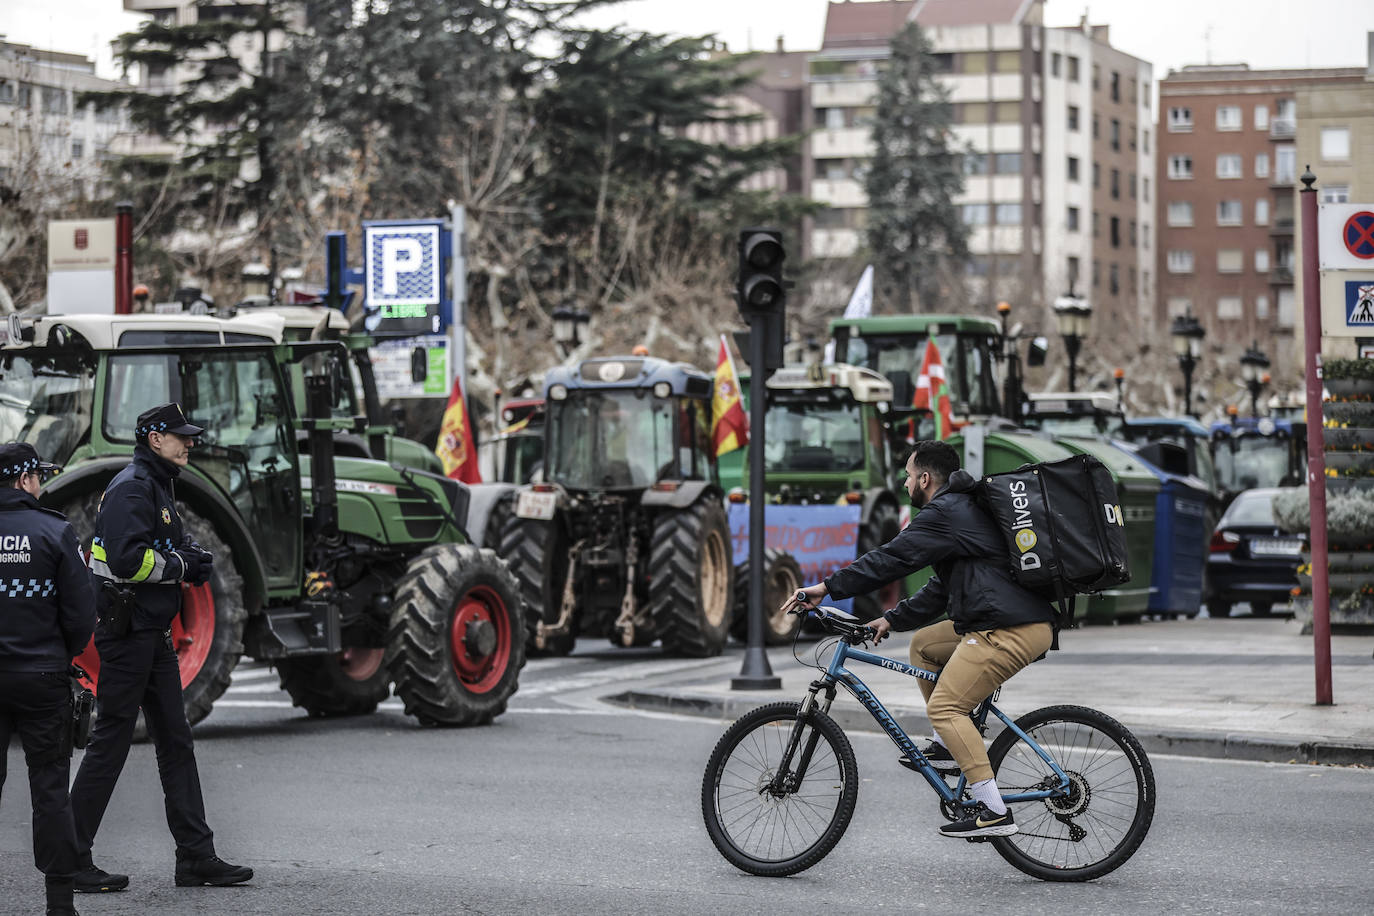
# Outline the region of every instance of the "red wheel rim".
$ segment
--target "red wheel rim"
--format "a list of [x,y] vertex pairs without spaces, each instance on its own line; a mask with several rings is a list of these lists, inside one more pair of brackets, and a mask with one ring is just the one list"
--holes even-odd
[[471,693],[486,693],[496,687],[507,669],[511,651],[511,636],[507,608],[499,595],[489,587],[479,586],[464,595],[454,610],[450,635],[450,645],[453,669],[460,681]]
[[171,638],[178,657],[182,687],[186,688],[200,672],[209,657],[215,633],[215,600],[210,585],[206,584],[194,586],[182,585],[182,611],[171,623]]
[[88,676],[81,682],[94,693],[98,693],[98,678],[100,666],[100,658],[93,636],[84,649],[73,661],[85,671]]
[[381,667],[385,653],[383,648],[349,648],[342,651],[339,656],[339,663],[342,673],[352,680],[360,682],[370,679]]

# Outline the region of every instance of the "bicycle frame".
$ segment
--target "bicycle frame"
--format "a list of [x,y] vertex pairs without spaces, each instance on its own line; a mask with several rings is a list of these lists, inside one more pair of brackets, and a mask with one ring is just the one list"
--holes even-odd
[[[921,753],[911,738],[862,680],[845,666],[846,661],[853,660],[935,683],[938,675],[903,662],[857,648],[840,639],[824,675],[810,685],[773,786],[775,791],[785,791],[782,781],[790,771],[790,758],[806,716],[818,703],[817,694],[824,689],[826,696],[819,709],[827,713],[835,695],[835,684],[842,685],[864,706],[903,753],[916,764],[918,770],[942,799],[952,805],[961,805],[967,778],[962,773],[953,789]],[[1063,796],[1069,792],[1070,780],[1054,759],[1010,718],[994,705],[990,696],[974,708],[973,717],[981,731],[988,713],[993,714],[1009,729],[1023,740],[1052,770],[1060,782],[1057,787],[1001,795],[1008,804]],[[793,775],[797,784],[803,778],[818,736],[813,734]]]

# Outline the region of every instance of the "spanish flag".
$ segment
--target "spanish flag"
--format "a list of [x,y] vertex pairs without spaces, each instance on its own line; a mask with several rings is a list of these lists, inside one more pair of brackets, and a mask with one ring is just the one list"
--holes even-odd
[[435,452],[440,459],[447,476],[465,483],[480,483],[481,479],[473,437],[466,413],[460,377],[455,377],[453,389],[443,416]]
[[721,335],[712,402],[712,438],[717,458],[723,454],[742,447],[749,442],[748,420],[742,405],[738,378],[733,365],[725,336]]
[[915,388],[912,406],[931,410],[935,424],[935,439],[942,440],[947,438],[953,433],[952,412],[949,390],[939,350],[934,338],[928,338],[923,361]]

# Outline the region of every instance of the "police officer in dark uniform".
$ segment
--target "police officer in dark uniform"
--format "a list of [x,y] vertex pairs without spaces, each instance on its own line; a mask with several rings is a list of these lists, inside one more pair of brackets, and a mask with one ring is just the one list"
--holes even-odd
[[72,709],[69,670],[72,658],[85,648],[96,622],[94,599],[77,537],[63,515],[36,503],[43,476],[59,468],[41,461],[33,447],[25,442],[0,445],[0,750],[0,790],[5,782],[6,752],[13,732],[19,733],[24,748],[31,790],[35,864],[46,876],[48,916],[73,914],[73,877],[78,869],[78,853],[68,790],[71,749]]
[[170,625],[181,609],[181,583],[200,584],[209,580],[214,558],[186,536],[174,502],[173,482],[189,459],[189,450],[203,429],[188,422],[177,404],[165,404],[140,414],[135,431],[134,462],[115,476],[101,497],[89,561],[101,617],[94,636],[101,660],[97,689],[98,719],[72,789],[72,806],[80,858],[75,890],[88,893],[121,890],[129,885],[127,875],[109,874],[94,865],[90,850],[130,747],[140,705],[155,748],[169,828],[176,843],[176,886],[229,885],[251,880],[252,869],[227,863],[216,856],[212,832],[207,823],[190,728],[184,710],[178,660],[171,641]]

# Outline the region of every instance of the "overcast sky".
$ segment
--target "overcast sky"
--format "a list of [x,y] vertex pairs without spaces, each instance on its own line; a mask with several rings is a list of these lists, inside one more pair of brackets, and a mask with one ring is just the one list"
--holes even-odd
[[[1093,3],[1051,0],[1045,6],[1049,26],[1075,25],[1086,11],[1092,24],[1109,24],[1112,45],[1154,64],[1157,79],[1184,64],[1245,62],[1256,68],[1366,66],[1368,31],[1374,31],[1374,2],[1367,0],[1097,0]],[[806,50],[820,47],[827,0],[628,0],[618,5],[586,16],[587,24],[598,26],[624,24],[639,30],[697,35],[715,32],[732,50],[771,49],[781,35],[788,50]],[[123,11],[121,0],[0,0],[0,33],[13,41],[95,57],[100,75],[116,76],[109,50],[110,39],[137,26],[140,17]]]

